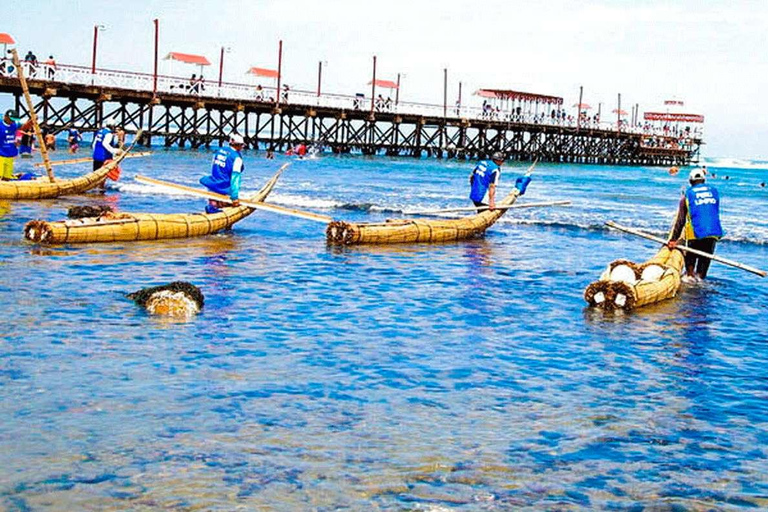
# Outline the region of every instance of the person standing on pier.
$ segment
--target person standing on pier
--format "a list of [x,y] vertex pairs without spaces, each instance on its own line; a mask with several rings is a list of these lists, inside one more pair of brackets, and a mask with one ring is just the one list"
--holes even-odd
[[[241,153],[244,146],[244,140],[241,135],[233,133],[229,139],[229,148],[220,148],[215,154],[212,161],[211,174],[200,179],[200,183],[213,192],[229,196],[231,200],[231,206],[239,206],[239,192],[242,172],[245,168]],[[220,201],[210,200],[205,209],[206,213],[212,214],[220,212],[221,208],[228,205]]]
[[[495,200],[496,188],[500,178],[501,172],[501,167],[505,160],[504,154],[500,152],[494,152],[490,160],[484,160],[478,163],[472,172],[469,179],[471,188],[470,197],[476,207],[482,207],[488,206],[491,211],[495,208]],[[519,191],[519,195],[523,195],[530,181],[530,177],[526,176],[522,176],[517,178],[515,186]],[[487,206],[483,201],[487,192],[489,200]]]
[[[717,241],[723,236],[723,231],[720,221],[719,210],[720,204],[719,193],[715,187],[705,184],[706,176],[703,168],[695,168],[690,172],[689,179],[690,186],[685,189],[679,203],[676,219],[667,242],[668,247],[673,249],[678,245],[681,234],[686,246],[710,254],[714,254]],[[711,260],[707,257],[686,253],[685,257],[686,275],[692,278],[705,279]]]
[[0,126],[0,180],[6,181],[13,179],[14,158],[19,154],[16,142],[16,134],[19,130],[25,132],[29,130],[32,126],[32,121],[30,118],[23,126],[19,122],[19,116],[17,111],[11,109],[6,111]]

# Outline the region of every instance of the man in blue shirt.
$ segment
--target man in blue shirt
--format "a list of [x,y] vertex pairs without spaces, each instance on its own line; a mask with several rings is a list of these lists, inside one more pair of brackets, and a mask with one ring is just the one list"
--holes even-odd
[[30,118],[23,126],[19,122],[19,116],[17,111],[11,109],[5,112],[2,122],[0,122],[0,179],[5,181],[13,179],[13,173],[14,159],[18,154],[18,149],[16,145],[16,134],[18,130],[27,131],[32,127],[32,121]]
[[[206,176],[200,179],[200,183],[211,191],[219,194],[228,195],[231,199],[231,206],[239,206],[239,192],[242,172],[245,168],[241,153],[244,143],[243,137],[237,134],[231,134],[229,141],[230,148],[221,148],[215,153],[212,163],[210,176]],[[206,213],[218,213],[221,207],[229,205],[211,199],[206,207]]]
[[[689,181],[690,186],[686,188],[679,202],[677,216],[669,237],[667,245],[671,248],[675,248],[678,244],[678,240],[682,234],[686,245],[691,248],[710,254],[714,254],[717,241],[723,236],[724,232],[720,222],[719,210],[720,204],[719,193],[715,187],[705,184],[706,172],[704,168],[695,168],[690,172]],[[686,252],[685,256],[686,274],[692,278],[705,279],[712,259]]]
[[116,125],[112,122],[108,122],[104,127],[95,133],[92,145],[93,170],[95,171],[101,168],[107,160],[112,160],[119,152],[119,143],[115,135]]
[[[470,175],[470,183],[471,187],[470,198],[477,207],[487,207],[491,210],[495,210],[495,199],[496,189],[501,173],[501,166],[505,160],[504,154],[500,152],[494,152],[490,160],[484,160],[479,162]],[[530,181],[530,177],[526,176],[522,176],[517,178],[515,185],[519,191],[519,195],[523,195]],[[489,203],[486,205],[483,201],[487,192]]]

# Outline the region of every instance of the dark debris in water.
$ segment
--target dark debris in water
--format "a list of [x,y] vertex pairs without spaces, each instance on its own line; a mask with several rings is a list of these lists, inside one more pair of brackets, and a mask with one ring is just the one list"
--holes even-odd
[[77,219],[94,217],[98,217],[104,214],[104,213],[113,212],[113,208],[107,205],[102,205],[92,206],[87,205],[83,206],[74,206],[69,208],[67,212],[67,216],[72,219]]
[[197,287],[186,281],[176,281],[166,285],[162,285],[143,289],[132,293],[126,294],[128,298],[135,301],[139,305],[144,307],[152,295],[158,292],[167,290],[175,293],[180,292],[185,294],[197,303],[201,310],[204,304],[204,297],[202,291]]

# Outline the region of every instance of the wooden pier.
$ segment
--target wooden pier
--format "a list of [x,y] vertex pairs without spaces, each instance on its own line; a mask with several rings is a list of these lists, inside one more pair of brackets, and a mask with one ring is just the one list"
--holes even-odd
[[[116,120],[129,134],[143,129],[146,134],[141,142],[145,146],[160,142],[166,146],[192,147],[219,145],[234,131],[243,135],[249,148],[283,151],[298,144],[321,145],[337,153],[359,152],[366,155],[384,154],[394,156],[476,159],[486,157],[495,151],[503,151],[513,160],[531,160],[538,157],[539,161],[621,165],[682,166],[697,161],[702,140],[697,135],[668,137],[613,128],[549,123],[548,117],[541,116],[537,122],[524,119],[484,117],[467,109],[415,108],[409,114],[407,105],[401,104],[396,111],[380,111],[352,97],[337,96],[330,106],[308,94],[292,94],[291,101],[254,98],[231,98],[224,94],[195,95],[181,88],[175,93],[172,85],[163,91],[106,84],[104,76],[90,84],[59,80],[31,78],[28,82],[35,101],[35,109],[42,123],[54,131],[76,126],[81,132],[95,131],[108,119]],[[27,114],[18,78],[0,75],[0,94],[13,95],[16,107],[24,118]]]

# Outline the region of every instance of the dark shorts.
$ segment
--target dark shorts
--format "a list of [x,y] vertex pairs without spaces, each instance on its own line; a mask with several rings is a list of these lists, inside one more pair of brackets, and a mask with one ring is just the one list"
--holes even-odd
[[93,170],[95,171],[99,169],[104,165],[104,161],[94,160],[93,161]]
[[[695,272],[702,279],[706,277],[711,261],[711,259],[686,252],[685,255],[685,265],[687,270]],[[688,247],[710,254],[714,254],[717,239],[713,238],[702,238],[704,239],[691,240],[687,242]]]

